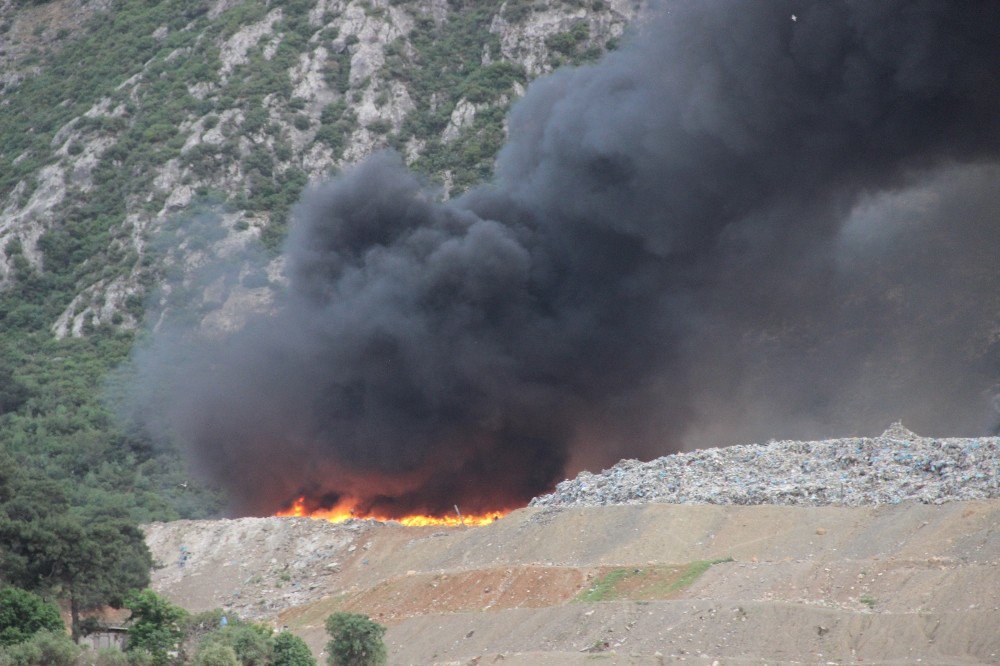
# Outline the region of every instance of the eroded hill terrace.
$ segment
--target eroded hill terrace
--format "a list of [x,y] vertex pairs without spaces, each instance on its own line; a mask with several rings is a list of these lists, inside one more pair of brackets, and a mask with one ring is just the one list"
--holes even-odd
[[738,663],[750,656],[770,661],[897,662],[919,654],[927,662],[990,663],[1000,654],[1000,602],[995,593],[1000,576],[1000,500],[979,500],[934,505],[909,502],[883,507],[837,507],[669,505],[528,508],[481,528],[410,527],[372,521],[329,522],[299,518],[252,518],[218,521],[184,521],[147,525],[148,542],[161,566],[154,574],[154,587],[192,611],[221,607],[242,616],[266,619],[302,635],[319,655],[325,640],[321,621],[334,610],[365,612],[390,627],[387,637],[392,663],[480,663],[504,657],[504,663],[586,663],[596,655],[610,663],[664,663],[675,660]]

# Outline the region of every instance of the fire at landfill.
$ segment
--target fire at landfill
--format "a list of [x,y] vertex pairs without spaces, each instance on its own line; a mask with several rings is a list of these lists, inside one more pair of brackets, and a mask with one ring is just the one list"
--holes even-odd
[[897,418],[920,431],[983,434],[997,430],[1000,377],[1000,224],[1000,3],[917,0],[756,2],[681,0],[652,4],[618,49],[592,65],[564,68],[533,82],[509,114],[509,134],[490,181],[448,200],[390,152],[376,153],[328,183],[311,186],[296,209],[282,258],[287,280],[269,309],[219,338],[162,322],[138,356],[138,395],[157,395],[143,412],[148,428],[181,442],[199,469],[226,490],[236,515],[271,515],[307,507],[390,518],[420,515],[450,521],[457,507],[483,519],[525,503],[575,471],[707,445],[878,432]]

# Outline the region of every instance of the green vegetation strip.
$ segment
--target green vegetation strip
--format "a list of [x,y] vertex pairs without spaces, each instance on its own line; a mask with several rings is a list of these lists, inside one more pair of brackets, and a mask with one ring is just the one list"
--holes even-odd
[[[591,587],[578,594],[574,601],[581,602],[593,602],[608,601],[621,598],[647,599],[664,598],[688,588],[710,568],[714,565],[734,561],[732,557],[707,560],[698,560],[688,564],[676,575],[678,567],[630,568],[621,568],[615,569],[596,579]],[[632,592],[623,589],[624,583],[635,577],[657,576],[645,585],[640,583]]]
[[679,579],[672,584],[669,589],[670,592],[676,592],[685,589],[690,586],[713,565],[723,563],[735,561],[731,557],[709,560],[699,560],[691,563]]
[[619,568],[614,570],[603,576],[597,579],[592,587],[580,593],[574,600],[584,602],[592,602],[605,601],[617,598],[618,594],[616,587],[618,583],[636,574],[631,570],[623,568]]

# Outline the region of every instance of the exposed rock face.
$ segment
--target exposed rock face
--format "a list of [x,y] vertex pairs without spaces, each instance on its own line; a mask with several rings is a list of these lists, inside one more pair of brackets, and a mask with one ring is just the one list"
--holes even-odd
[[[49,148],[2,156],[0,168],[24,159],[40,165],[0,194],[0,277],[0,290],[15,280],[14,255],[22,255],[35,271],[72,270],[79,277],[63,311],[50,325],[56,336],[83,335],[95,324],[135,327],[142,313],[134,305],[167,270],[180,271],[180,283],[191,287],[191,273],[212,260],[218,238],[193,254],[178,246],[153,250],[148,243],[169,221],[210,200],[226,208],[226,235],[244,246],[263,236],[272,246],[280,239],[289,208],[306,182],[319,180],[383,147],[397,147],[414,167],[445,184],[445,191],[464,188],[482,176],[483,164],[463,163],[462,153],[491,156],[499,146],[486,131],[504,115],[484,111],[507,109],[530,79],[557,66],[598,56],[617,39],[638,8],[634,2],[558,3],[539,7],[525,3],[390,2],[386,0],[307,0],[271,8],[258,0],[206,0],[204,7],[183,14],[189,21],[174,20],[138,28],[151,56],[126,65],[122,79],[99,78],[85,90],[95,101],[53,128]],[[72,58],[73,40],[95,34],[111,1],[58,0],[24,9],[6,0],[0,44],[0,80],[8,108],[33,91],[25,87],[25,77],[59,65],[58,57]],[[102,257],[74,258],[75,266],[61,267],[46,258],[41,238],[70,231],[65,219],[99,215],[109,238]],[[237,306],[214,298],[213,326],[232,327]],[[125,199],[112,215],[87,210],[91,199]],[[164,112],[182,94],[172,80],[187,89],[188,101]],[[490,82],[467,98],[477,77]]]
[[449,123],[442,135],[442,139],[446,142],[450,142],[457,138],[463,128],[469,125],[474,121],[477,109],[472,103],[463,98],[455,107],[450,117]]
[[[265,37],[269,47],[274,38],[274,25],[283,18],[281,8],[276,8],[268,13],[264,19],[244,27],[222,43],[220,47],[220,55],[222,66],[219,72],[220,76],[223,80],[230,75],[235,67],[248,62],[247,53],[251,48],[257,46]],[[273,51],[265,47],[264,56],[268,61],[273,55]]]

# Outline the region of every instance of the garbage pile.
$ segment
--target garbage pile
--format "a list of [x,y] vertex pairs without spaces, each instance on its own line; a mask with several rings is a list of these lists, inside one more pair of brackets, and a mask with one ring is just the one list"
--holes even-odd
[[809,442],[785,441],[699,450],[666,456],[647,462],[624,460],[597,475],[585,471],[573,479],[561,482],[551,494],[535,498],[529,506],[590,506],[616,504],[675,503],[810,505],[876,505],[915,501],[938,504],[950,501],[1000,497],[1000,437],[971,438],[929,438],[917,436],[898,423],[876,438],[848,438]]

